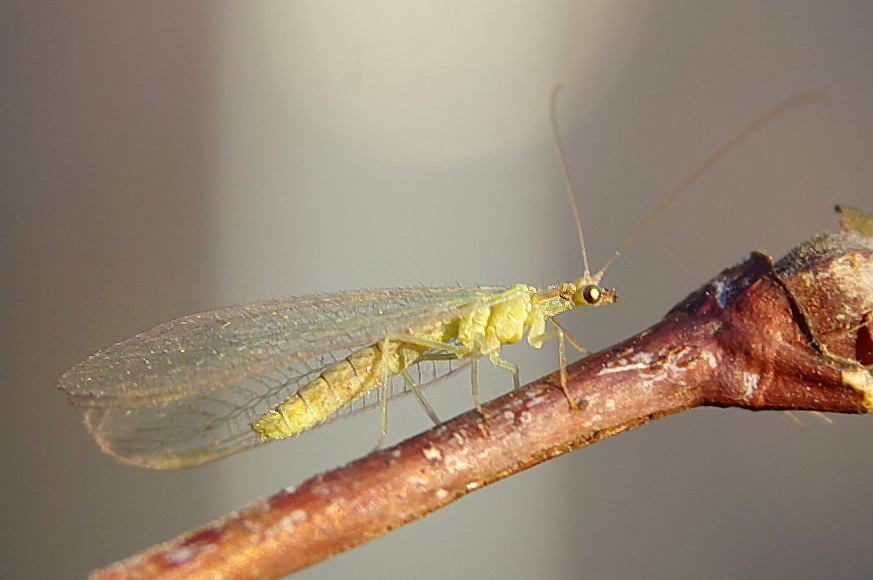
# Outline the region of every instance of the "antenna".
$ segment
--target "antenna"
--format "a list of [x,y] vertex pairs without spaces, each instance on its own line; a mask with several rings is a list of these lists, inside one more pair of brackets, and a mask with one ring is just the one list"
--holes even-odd
[[[550,96],[550,120],[554,143],[561,167],[567,193],[575,220],[581,249],[583,257],[584,270],[583,277],[587,279],[591,277],[590,275],[589,260],[585,242],[584,235],[575,195],[572,184],[561,138],[557,127],[556,116],[556,107],[557,95],[563,87],[557,82],[552,88]],[[602,270],[595,278],[599,281],[599,278],[602,274]]]
[[719,148],[707,158],[690,174],[673,189],[666,194],[663,199],[638,222],[595,276],[594,280],[599,280],[607,269],[638,235],[648,227],[654,218],[667,208],[676,198],[698,180],[714,165],[723,159],[737,147],[759,131],[773,122],[778,118],[802,106],[824,100],[824,94],[820,92],[799,92],[782,101],[760,114],[731,137]]

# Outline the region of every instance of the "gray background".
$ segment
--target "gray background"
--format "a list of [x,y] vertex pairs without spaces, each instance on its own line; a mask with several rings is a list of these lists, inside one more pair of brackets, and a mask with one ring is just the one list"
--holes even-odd
[[[784,117],[720,164],[649,229],[606,276],[622,295],[617,306],[566,314],[563,323],[591,349],[606,346],[647,326],[707,278],[758,248],[778,256],[813,233],[836,229],[835,201],[872,208],[873,166],[873,6],[868,2],[475,2],[4,2],[1,21],[0,178],[0,461],[0,563],[6,577],[73,578],[368,451],[377,434],[377,416],[364,415],[199,469],[158,473],[124,466],[100,453],[54,384],[62,370],[100,347],[182,314],[262,298],[350,288],[452,283],[547,283],[579,275],[580,259],[547,124],[547,93],[555,79],[565,82],[559,114],[594,264],[599,265],[639,217],[738,127],[760,111],[797,90],[823,89],[829,101]],[[870,418],[835,416],[833,425],[803,414],[801,426],[782,414],[703,409],[675,416],[556,460],[484,490],[405,528],[301,574],[302,578],[350,578],[364,571],[382,578],[773,578],[866,577],[872,564]],[[528,380],[556,368],[555,351],[511,347],[506,352]],[[434,404],[446,418],[471,406],[467,380],[460,378],[430,392]],[[390,437],[395,441],[429,425],[412,400],[392,407]],[[506,390],[505,375],[488,371],[489,398]]]

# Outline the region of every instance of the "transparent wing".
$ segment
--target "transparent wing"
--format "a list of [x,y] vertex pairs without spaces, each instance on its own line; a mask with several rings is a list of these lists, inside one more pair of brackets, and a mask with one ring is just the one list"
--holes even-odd
[[[245,379],[230,387],[150,406],[142,406],[129,409],[92,407],[86,411],[86,424],[103,450],[122,461],[142,467],[158,469],[174,469],[200,465],[276,440],[259,438],[250,428],[251,422],[317,376],[323,368],[344,357],[331,354],[317,357],[300,364]],[[418,385],[425,388],[470,365],[470,360],[424,360],[408,367]],[[361,397],[325,420],[323,424],[378,405],[373,393]],[[391,399],[408,393],[400,377],[392,377],[390,387]],[[319,368],[316,358],[324,362]]]
[[[86,422],[102,448],[122,460],[147,467],[172,468],[204,463],[258,445],[261,441],[250,431],[249,422],[319,375],[324,368],[359,348],[377,341],[388,334],[411,332],[420,325],[453,319],[482,306],[498,302],[510,287],[478,288],[443,287],[381,290],[310,296],[227,308],[179,318],[104,349],[66,371],[58,382],[75,404],[87,407]],[[434,380],[455,370],[445,361],[432,361]]]

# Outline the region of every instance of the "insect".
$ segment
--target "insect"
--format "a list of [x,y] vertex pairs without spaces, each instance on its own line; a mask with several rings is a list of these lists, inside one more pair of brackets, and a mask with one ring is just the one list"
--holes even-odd
[[387,403],[393,381],[414,394],[433,421],[438,419],[421,394],[420,389],[470,365],[474,400],[481,411],[478,393],[478,357],[487,355],[493,364],[508,371],[518,387],[518,367],[500,357],[501,346],[524,339],[538,349],[546,339],[557,337],[563,388],[573,408],[565,380],[565,338],[582,350],[553,317],[573,307],[609,304],[616,300],[616,291],[600,286],[600,280],[611,263],[648,223],[717,161],[754,132],[788,110],[817,97],[807,93],[799,94],[759,116],[708,158],[641,220],[602,268],[591,275],[580,220],[554,115],[557,89],[552,92],[550,116],[556,146],[576,222],[585,267],[581,278],[542,289],[520,284],[500,287],[441,287],[376,290],[306,296],[226,308],[178,318],[99,351],[63,373],[58,383],[75,405],[85,408],[85,423],[102,449],[124,462],[151,468],[180,468],[206,463],[275,439],[290,437],[322,423],[375,389],[381,411],[380,444],[387,428]]

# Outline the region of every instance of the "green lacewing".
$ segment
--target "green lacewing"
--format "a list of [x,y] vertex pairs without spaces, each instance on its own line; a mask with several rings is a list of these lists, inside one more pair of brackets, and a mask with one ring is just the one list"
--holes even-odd
[[[381,407],[380,443],[387,428],[387,402],[394,391],[412,392],[435,422],[436,417],[419,390],[464,368],[471,367],[474,399],[479,410],[477,360],[481,355],[510,373],[518,387],[518,367],[500,357],[501,346],[524,339],[538,349],[547,338],[558,337],[562,383],[566,394],[564,339],[581,348],[552,317],[570,308],[614,303],[616,291],[600,286],[601,277],[614,260],[651,220],[713,165],[754,132],[791,109],[821,97],[810,93],[797,94],[756,118],[711,155],[641,220],[602,268],[591,275],[582,228],[555,119],[556,87],[551,96],[550,118],[555,141],[577,227],[585,271],[578,279],[541,289],[521,284],[495,287],[421,287],[320,294],[224,308],[178,318],[106,348],[68,369],[58,381],[73,403],[85,409],[85,423],[101,448],[121,461],[148,468],[181,468],[207,463],[269,441],[295,435],[354,409],[356,404]],[[378,394],[378,403],[360,403],[373,390]]]

